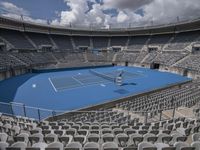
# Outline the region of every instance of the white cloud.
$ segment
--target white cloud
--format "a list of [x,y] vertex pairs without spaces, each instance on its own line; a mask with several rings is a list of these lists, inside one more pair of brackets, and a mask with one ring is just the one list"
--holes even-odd
[[120,23],[127,22],[129,18],[129,17],[124,11],[120,11],[117,17],[117,22]]
[[144,5],[145,5],[153,1],[154,0],[104,0],[104,3],[105,7],[111,8],[124,9],[131,9],[133,11],[143,6]]
[[9,14],[22,15],[29,15],[29,12],[25,10],[22,8],[18,7],[12,3],[8,2],[0,2],[0,5],[5,12],[5,13]]
[[145,6],[144,9],[145,14],[144,19],[153,19],[154,21],[164,23],[174,21],[176,20],[177,16],[179,16],[181,20],[190,19],[195,18],[200,16],[200,1],[198,0],[154,0],[153,2],[148,5]]
[[[78,25],[89,24],[95,24],[107,26],[111,24],[116,26],[117,25],[127,26],[130,24],[134,26],[149,25],[154,21],[154,24],[172,22],[176,21],[177,15],[181,19],[185,19],[185,18],[189,19],[194,18],[200,16],[200,0],[103,0],[102,5],[93,0],[92,10],[88,6],[87,0],[64,0],[66,4],[71,10],[64,10],[60,12],[60,18],[53,21],[53,24],[58,24],[65,25],[70,23]],[[113,16],[109,14],[103,12],[108,9],[115,9],[118,13]],[[142,10],[143,14],[136,13],[135,11],[139,9]]]
[[26,10],[17,6],[12,3],[8,2],[0,2],[1,9],[5,12],[2,15],[6,17],[17,19],[21,20],[22,19],[21,17],[22,15],[24,20],[36,23],[45,24],[47,23],[47,21],[42,19],[32,19],[34,18],[30,17],[30,13]]

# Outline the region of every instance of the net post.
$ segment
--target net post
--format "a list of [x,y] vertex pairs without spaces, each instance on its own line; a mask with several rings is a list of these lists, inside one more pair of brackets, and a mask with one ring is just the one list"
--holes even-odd
[[52,111],[52,121],[56,120],[55,119],[56,113],[53,109]]
[[40,109],[38,107],[38,117],[40,123],[41,120]]
[[25,104],[23,104],[23,107],[24,117],[28,116],[26,114],[26,108]]
[[10,106],[12,116],[14,116],[14,113],[11,101],[10,104],[9,102]]

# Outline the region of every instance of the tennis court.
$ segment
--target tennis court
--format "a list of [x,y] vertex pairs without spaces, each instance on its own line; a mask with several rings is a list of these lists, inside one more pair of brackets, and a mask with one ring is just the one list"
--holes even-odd
[[[119,71],[105,72],[97,72],[97,71],[93,69],[94,70],[88,70],[88,73],[84,74],[80,74],[71,76],[55,77],[49,78],[49,81],[56,92],[62,91],[68,89],[72,89],[87,86],[98,84],[108,84],[114,82],[115,79],[119,73]],[[143,75],[143,74],[127,72],[128,71],[124,71],[123,78],[123,80],[126,80],[135,78]]]
[[[0,89],[1,93],[0,97],[0,101],[5,102],[13,102],[25,104],[26,106],[30,106],[56,110],[71,110],[83,108],[95,105],[104,103],[109,102],[113,100],[136,94],[161,88],[168,86],[172,84],[185,82],[191,80],[191,79],[174,74],[165,72],[161,72],[145,68],[131,67],[116,66],[112,67],[90,68],[82,69],[78,69],[63,71],[53,72],[37,73],[33,73],[17,76],[0,82]],[[120,86],[112,81],[118,74],[122,69],[124,71],[123,78],[123,84]],[[91,72],[91,69],[99,73],[98,75]]]

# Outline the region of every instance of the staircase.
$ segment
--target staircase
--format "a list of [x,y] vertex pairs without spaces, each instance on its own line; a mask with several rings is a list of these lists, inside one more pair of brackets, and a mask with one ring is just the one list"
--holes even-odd
[[4,38],[1,36],[0,35],[0,39],[6,44],[6,48],[7,50],[12,49],[14,49],[16,47]]
[[128,48],[130,41],[130,37],[129,36],[125,45],[127,49]]
[[179,60],[174,64],[171,66],[176,66],[178,64],[182,62],[191,56],[191,54],[188,54],[188,55]]
[[116,62],[117,54],[116,52],[113,57],[112,62]]
[[150,38],[148,38],[148,39],[145,43],[141,50],[142,51],[148,51],[148,44],[150,40]]
[[18,61],[26,66],[28,65],[20,59],[15,56],[10,54],[9,56],[13,58],[13,59]]
[[200,37],[196,38],[193,43],[192,41],[188,46],[183,49],[190,52],[192,52],[192,48],[194,47],[192,47],[196,42],[200,41]]
[[169,41],[163,46],[162,50],[165,50],[168,46],[174,39],[176,37],[171,37]]
[[85,62],[88,62],[87,52],[86,52],[82,54],[84,55],[83,56],[85,60]]
[[23,34],[24,36],[31,45],[36,49],[38,48],[36,44],[31,40],[33,39],[30,39],[30,37],[24,33]]
[[111,38],[109,38],[108,41],[108,46],[106,47],[111,47]]
[[94,48],[93,41],[92,37],[90,37],[90,49],[93,49]]
[[58,49],[58,47],[54,40],[52,38],[50,34],[49,36],[48,36],[53,46],[53,49]]
[[75,42],[74,43],[73,37],[70,36],[70,40],[73,48],[75,51],[76,47]]
[[55,57],[53,53],[51,53],[51,55],[58,64],[61,62]]
[[149,56],[149,54],[147,54],[140,63],[142,64]]

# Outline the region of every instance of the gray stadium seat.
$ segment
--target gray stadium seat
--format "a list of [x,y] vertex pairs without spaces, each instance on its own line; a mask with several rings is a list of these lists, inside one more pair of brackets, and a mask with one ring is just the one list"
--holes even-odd
[[119,149],[116,143],[114,142],[105,142],[107,143],[103,143],[102,148],[104,150],[118,150]]
[[6,148],[6,150],[25,150],[27,146],[27,143],[23,142],[17,142],[11,145],[11,146]]
[[10,145],[8,143],[4,142],[0,142],[0,149],[2,150],[6,150],[6,148]]
[[8,135],[5,133],[0,133],[0,142],[6,142],[8,138]]
[[52,142],[54,143],[50,143],[45,149],[46,150],[63,150],[64,147],[62,143],[58,142]]
[[99,144],[95,142],[89,142],[84,145],[84,150],[99,150],[100,148]]
[[43,142],[37,142],[39,143],[35,143],[31,146],[33,147],[29,147],[25,149],[27,150],[45,150],[45,148],[49,145]]
[[196,141],[194,142],[193,143],[192,141],[191,146],[195,148],[195,150],[200,150],[200,141]]
[[196,141],[200,141],[200,133],[194,133],[192,136],[192,141],[195,142]]
[[146,142],[142,142],[138,144],[138,150],[157,150],[157,149],[153,144]]
[[82,149],[82,145],[78,142],[72,142],[68,144],[67,145],[64,149],[67,150],[81,150]]
[[176,142],[175,144],[174,142],[174,147],[176,147],[176,150],[195,150],[195,148],[190,146],[188,143],[182,142]]

